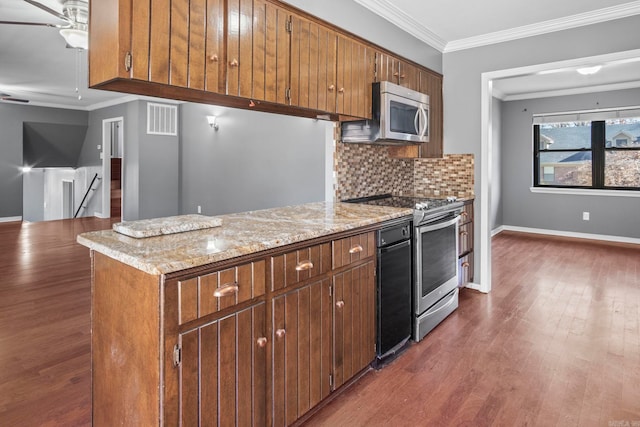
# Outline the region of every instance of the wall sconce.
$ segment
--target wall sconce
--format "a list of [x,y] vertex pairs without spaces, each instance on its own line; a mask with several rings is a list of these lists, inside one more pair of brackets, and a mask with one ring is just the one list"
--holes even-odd
[[207,120],[210,127],[216,131],[219,129],[219,125],[217,123],[217,117],[215,116],[207,116]]
[[31,171],[33,169],[29,166],[24,166],[20,168],[23,173],[27,173]]

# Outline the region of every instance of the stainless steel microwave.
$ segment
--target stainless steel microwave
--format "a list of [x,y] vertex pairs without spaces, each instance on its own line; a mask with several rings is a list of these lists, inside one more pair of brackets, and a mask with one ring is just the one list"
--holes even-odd
[[373,83],[372,104],[372,120],[361,120],[341,123],[342,141],[346,143],[361,143],[393,145],[398,144],[415,144],[429,142],[429,96],[419,92],[386,81]]

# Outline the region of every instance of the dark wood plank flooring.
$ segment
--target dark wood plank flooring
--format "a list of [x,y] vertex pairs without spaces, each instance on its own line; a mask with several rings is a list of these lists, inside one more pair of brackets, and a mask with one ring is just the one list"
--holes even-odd
[[[581,426],[610,426],[612,422],[640,423],[640,248],[561,239],[502,232],[493,239],[493,290],[488,296],[463,288],[459,309],[422,341],[385,369],[368,374],[306,423],[311,426],[418,426],[460,425],[479,426],[570,425]],[[0,426],[90,426],[90,251],[74,242],[77,233],[110,227],[111,220],[86,218],[32,224],[0,223]]]

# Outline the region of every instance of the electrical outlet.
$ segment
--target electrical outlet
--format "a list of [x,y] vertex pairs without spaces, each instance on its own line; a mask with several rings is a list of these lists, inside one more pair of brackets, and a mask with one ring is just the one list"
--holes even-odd
[[198,205],[197,208],[197,213],[200,214],[201,214],[202,210],[200,205]]
[[585,221],[589,221],[590,219],[590,213],[588,212],[583,212],[582,215],[582,219]]

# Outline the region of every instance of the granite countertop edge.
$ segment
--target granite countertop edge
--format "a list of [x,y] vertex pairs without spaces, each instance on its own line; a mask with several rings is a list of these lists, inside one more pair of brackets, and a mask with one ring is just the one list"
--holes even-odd
[[[188,231],[171,235],[165,235],[139,239],[123,235],[111,230],[106,230],[84,233],[77,236],[77,242],[86,247],[144,272],[154,275],[161,275],[179,271],[308,240],[391,220],[412,214],[413,210],[387,207],[370,207],[364,205],[324,202],[306,204],[217,216],[222,219],[222,226],[206,230]],[[216,248],[216,242],[224,242],[221,248]],[[229,238],[239,237],[232,244]]]

